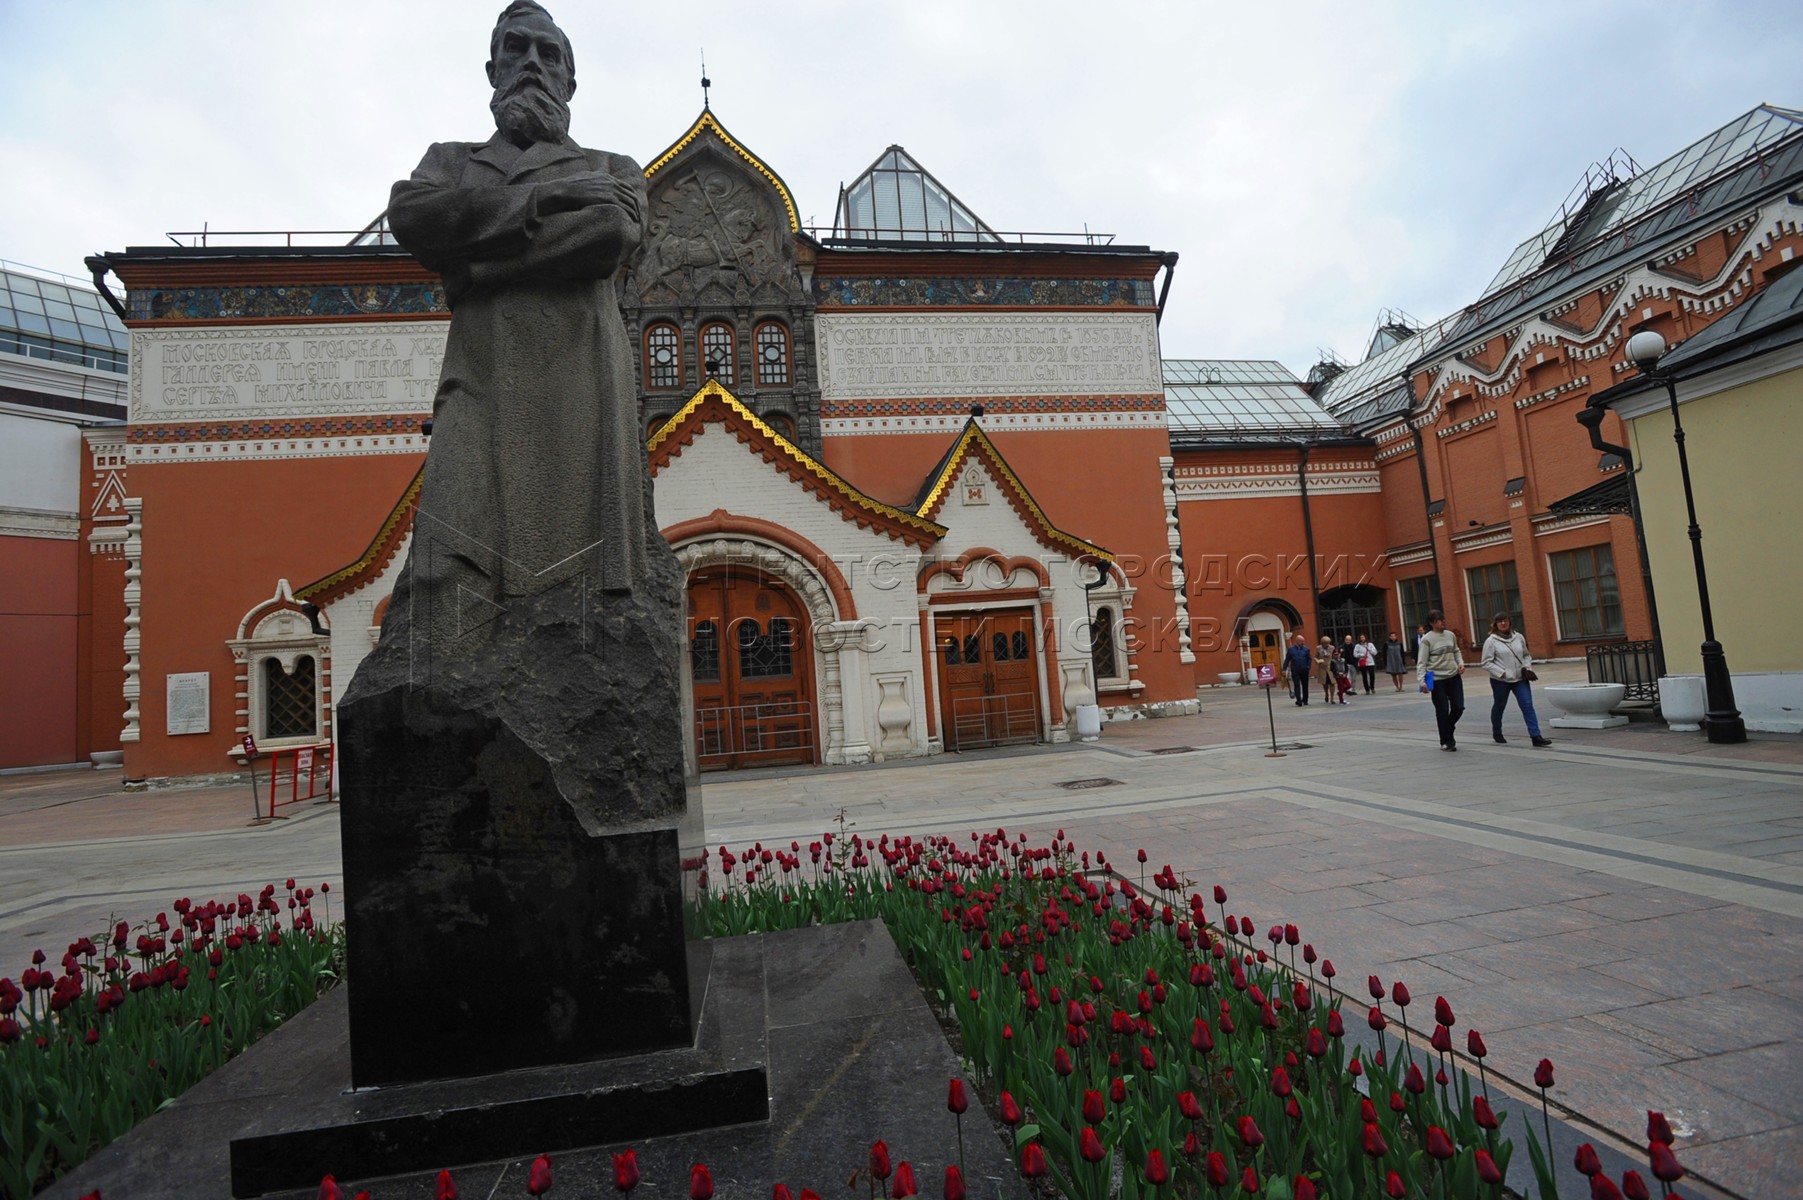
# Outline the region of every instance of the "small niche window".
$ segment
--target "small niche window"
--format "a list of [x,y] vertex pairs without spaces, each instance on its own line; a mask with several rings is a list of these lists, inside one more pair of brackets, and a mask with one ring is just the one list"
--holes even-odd
[[786,413],[771,411],[763,414],[762,419],[779,435],[790,442],[794,442],[796,434],[794,421]]
[[261,666],[263,689],[263,728],[259,740],[310,738],[318,735],[318,694],[315,661],[311,656],[301,655],[294,658],[292,670],[285,671],[281,661],[274,657],[263,659]]
[[702,326],[700,333],[700,344],[703,364],[709,378],[718,379],[731,387],[736,377],[735,352],[735,338],[730,325],[716,322]]
[[645,335],[646,384],[650,389],[670,389],[679,387],[681,382],[681,342],[679,329],[673,324],[663,323],[650,326]]
[[790,351],[788,330],[778,322],[766,322],[757,326],[755,333],[757,360],[757,382],[760,387],[786,387],[790,381]]

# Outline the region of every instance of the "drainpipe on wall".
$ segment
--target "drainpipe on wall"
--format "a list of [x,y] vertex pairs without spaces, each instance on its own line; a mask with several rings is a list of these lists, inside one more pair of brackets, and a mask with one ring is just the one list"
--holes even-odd
[[1298,475],[1304,524],[1306,549],[1308,555],[1313,617],[1316,623],[1315,632],[1317,640],[1323,634],[1323,627],[1320,604],[1319,572],[1312,526],[1312,517],[1306,475],[1311,447],[1307,441],[1299,442],[1300,458]]
[[1662,641],[1637,486],[1637,470],[1630,448],[1609,442],[1601,434],[1601,424],[1608,410],[1603,407],[1585,407],[1575,417],[1587,430],[1592,448],[1602,453],[1615,454],[1622,459],[1629,485],[1630,514],[1634,525],[1641,576],[1647,599],[1649,617],[1655,648],[1655,667],[1658,677],[1666,674]]

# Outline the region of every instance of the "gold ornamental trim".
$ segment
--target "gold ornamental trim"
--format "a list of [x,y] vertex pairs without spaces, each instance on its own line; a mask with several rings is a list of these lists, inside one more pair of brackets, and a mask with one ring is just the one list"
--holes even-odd
[[663,167],[667,165],[705,130],[709,130],[737,155],[776,188],[784,205],[791,233],[801,232],[797,209],[789,190],[781,178],[758,157],[726,131],[709,109],[705,108],[686,133],[643,170],[647,181]]

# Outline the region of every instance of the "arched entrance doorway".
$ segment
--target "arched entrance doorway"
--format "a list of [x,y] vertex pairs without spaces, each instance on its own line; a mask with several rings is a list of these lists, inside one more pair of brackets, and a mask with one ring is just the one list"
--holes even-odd
[[1321,634],[1332,638],[1337,646],[1348,634],[1355,638],[1366,634],[1379,644],[1386,640],[1389,630],[1385,594],[1381,589],[1366,585],[1350,585],[1323,592],[1320,600]]
[[986,610],[939,614],[933,620],[944,746],[949,751],[1037,741],[1040,737],[1038,655],[1034,637],[1032,609]]
[[1275,670],[1279,669],[1288,638],[1288,629],[1283,619],[1274,612],[1261,611],[1253,613],[1247,622],[1248,670],[1255,673],[1260,666],[1269,665]]
[[688,624],[698,766],[704,771],[754,766],[816,762],[811,619],[806,608],[785,583],[748,567],[723,565],[695,570],[688,582]]

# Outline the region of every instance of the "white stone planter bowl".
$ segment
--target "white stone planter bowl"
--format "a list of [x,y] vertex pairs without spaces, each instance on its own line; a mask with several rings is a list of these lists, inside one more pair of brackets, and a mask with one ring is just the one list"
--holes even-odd
[[1611,711],[1625,699],[1626,685],[1618,683],[1554,685],[1543,688],[1541,693],[1564,714],[1550,722],[1556,728],[1602,729],[1628,724],[1627,717],[1612,716]]
[[1218,673],[1218,678],[1220,686],[1238,686],[1242,681],[1242,672]]

